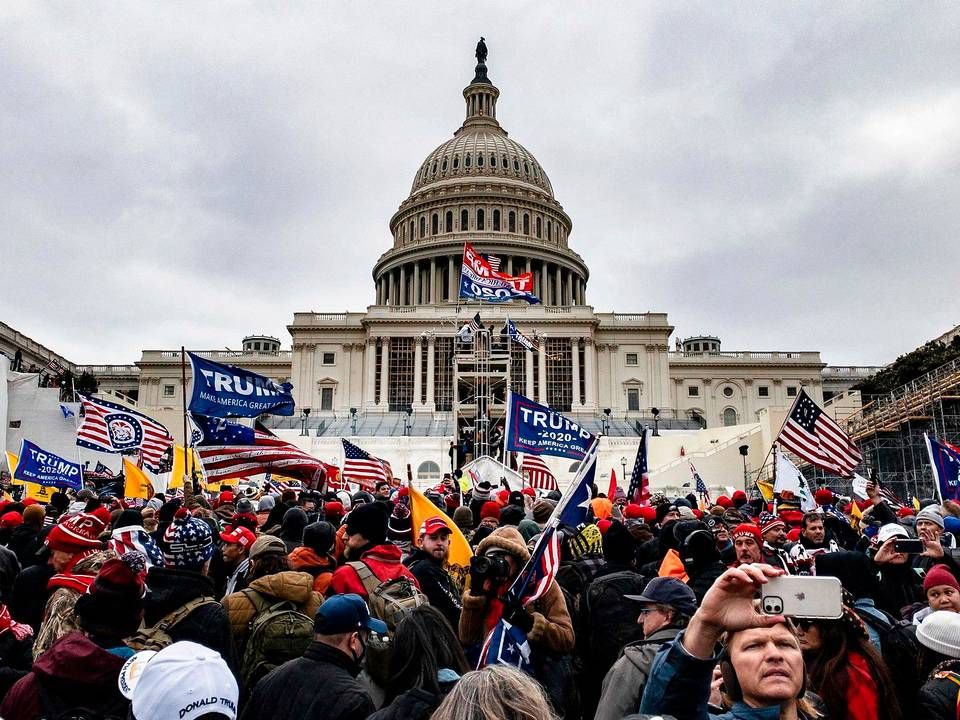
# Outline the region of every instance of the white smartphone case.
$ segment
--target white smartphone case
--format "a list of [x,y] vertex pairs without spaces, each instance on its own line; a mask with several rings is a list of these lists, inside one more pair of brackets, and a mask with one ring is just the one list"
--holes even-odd
[[766,614],[815,619],[839,619],[842,615],[842,587],[838,578],[828,577],[800,576],[781,576],[771,579],[762,587],[761,598],[761,610]]

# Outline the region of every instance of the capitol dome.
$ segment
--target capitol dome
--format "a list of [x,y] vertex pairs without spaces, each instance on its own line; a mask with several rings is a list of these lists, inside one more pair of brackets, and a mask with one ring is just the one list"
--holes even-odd
[[525,147],[508,136],[497,120],[496,107],[500,92],[489,80],[485,62],[477,65],[474,79],[463,91],[467,117],[454,136],[429,153],[416,172],[409,195],[389,222],[394,246],[379,258],[373,270],[378,305],[418,305],[456,302],[463,245],[468,241],[480,252],[497,256],[501,261],[500,271],[515,275],[531,271],[534,276],[534,293],[547,305],[585,305],[585,288],[589,272],[581,257],[567,247],[572,222],[554,195],[553,187],[543,167]]

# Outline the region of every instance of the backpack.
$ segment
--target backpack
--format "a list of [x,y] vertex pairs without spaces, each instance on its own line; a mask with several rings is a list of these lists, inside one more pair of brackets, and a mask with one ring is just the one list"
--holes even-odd
[[191,600],[162,618],[150,628],[143,628],[126,641],[126,645],[136,651],[145,650],[161,650],[174,642],[169,632],[173,627],[183,620],[196,609],[208,605],[221,605],[217,601],[207,597],[199,597]]
[[916,630],[910,621],[896,619],[884,612],[886,623],[866,613],[857,613],[861,620],[867,625],[876,631],[880,639],[882,657],[890,672],[891,677],[896,681],[894,689],[901,708],[905,713],[911,708],[915,707],[919,690],[925,678],[920,677],[917,663],[920,647],[916,637]]
[[314,637],[313,621],[306,615],[298,611],[292,602],[284,600],[272,603],[257,591],[248,588],[241,592],[255,608],[255,613],[248,625],[248,633],[240,669],[241,686],[249,692],[261,678],[273,669],[302,655]]
[[347,563],[357,574],[367,594],[367,603],[371,616],[381,620],[388,625],[388,637],[372,635],[368,638],[365,665],[367,672],[374,681],[382,685],[389,681],[390,673],[391,637],[397,625],[405,614],[421,605],[428,604],[428,600],[410,577],[402,576],[382,582],[363,561],[353,561]]

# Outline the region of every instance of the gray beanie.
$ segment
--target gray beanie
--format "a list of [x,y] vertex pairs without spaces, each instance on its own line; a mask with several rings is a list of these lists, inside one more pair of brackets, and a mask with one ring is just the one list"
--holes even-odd
[[919,511],[916,517],[917,522],[924,520],[935,523],[937,525],[942,529],[944,529],[944,520],[942,516],[935,506],[928,506]]
[[924,646],[933,651],[952,658],[960,658],[960,613],[942,610],[929,613],[916,630],[917,640]]
[[275,507],[275,500],[274,496],[270,495],[266,495],[261,497],[258,504],[258,512],[265,512],[271,510]]

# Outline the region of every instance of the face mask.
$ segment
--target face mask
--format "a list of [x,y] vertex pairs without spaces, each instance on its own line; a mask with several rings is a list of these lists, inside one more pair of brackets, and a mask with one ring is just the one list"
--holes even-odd
[[352,647],[351,650],[351,655],[354,661],[357,665],[361,665],[365,656],[366,652],[366,646],[362,638],[362,635],[358,634],[357,639],[361,649],[359,654],[354,654]]

